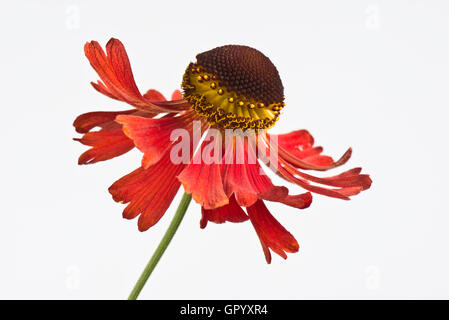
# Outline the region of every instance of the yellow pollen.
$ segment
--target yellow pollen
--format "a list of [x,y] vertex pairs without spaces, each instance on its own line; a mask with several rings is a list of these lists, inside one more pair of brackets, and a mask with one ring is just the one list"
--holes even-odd
[[[279,117],[279,112],[285,104],[281,101],[272,103],[268,105],[261,101],[246,97],[234,91],[229,91],[229,89],[221,83],[217,76],[209,72],[199,65],[191,63],[188,67],[184,75],[182,85],[184,98],[191,104],[193,110],[207,119],[210,124],[223,129],[240,129],[244,130],[248,129],[261,130],[269,128],[275,124]],[[205,82],[212,79],[217,81],[212,83]],[[200,71],[202,75],[197,75]]]

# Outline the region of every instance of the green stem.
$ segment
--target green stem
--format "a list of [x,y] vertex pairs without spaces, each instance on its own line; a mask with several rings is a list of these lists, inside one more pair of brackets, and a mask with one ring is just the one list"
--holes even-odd
[[178,228],[182,220],[191,201],[192,197],[190,194],[184,193],[176,212],[167,230],[153,255],[140,276],[128,298],[128,300],[136,300],[147,281],[160,259],[167,248]]

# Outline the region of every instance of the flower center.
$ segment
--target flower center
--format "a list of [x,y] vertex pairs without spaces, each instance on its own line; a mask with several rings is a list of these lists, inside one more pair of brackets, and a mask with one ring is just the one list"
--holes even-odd
[[283,92],[283,87],[277,69],[267,57],[257,50],[246,46],[226,45],[197,55],[197,63],[190,63],[183,77],[182,87],[184,91],[184,97],[192,106],[195,111],[207,119],[209,123],[223,129],[266,129],[272,127],[278,119],[281,110],[285,106]]

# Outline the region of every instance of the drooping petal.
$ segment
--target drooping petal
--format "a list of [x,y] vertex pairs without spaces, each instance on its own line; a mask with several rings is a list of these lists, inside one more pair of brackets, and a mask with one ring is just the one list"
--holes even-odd
[[267,186],[265,182],[256,183],[249,171],[251,170],[250,165],[254,166],[257,162],[257,158],[251,145],[254,141],[249,137],[245,137],[237,135],[230,142],[226,147],[225,156],[225,163],[223,167],[223,183],[225,192],[228,197],[234,194],[238,204],[242,206],[248,207],[254,204],[258,198],[258,194],[266,191]]
[[[227,160],[223,170],[224,189],[228,197],[234,194],[239,205],[248,207],[255,203],[258,199],[262,199],[279,202],[301,209],[310,206],[312,198],[309,193],[294,196],[288,194],[289,190],[283,186],[275,186],[270,179],[265,173],[259,163],[256,156],[256,147],[250,137],[245,137],[235,136],[232,144],[228,145],[225,157]],[[238,152],[237,148],[243,148],[242,154],[243,158],[241,162],[238,158]]]
[[173,164],[167,152],[160,161],[146,169],[142,167],[139,168],[115,182],[109,189],[109,191],[115,201],[123,203],[129,203],[123,212],[123,217],[127,219],[132,219],[140,214],[138,222],[138,227],[140,231],[145,231],[158,222],[170,205],[180,186],[180,183],[176,177],[184,168],[185,164]]
[[134,143],[124,135],[122,129],[120,127],[113,129],[96,131],[86,133],[81,139],[75,138],[74,140],[78,141],[85,145],[91,146],[91,148],[80,155],[78,160],[78,164],[91,164],[100,161],[108,160],[121,155],[129,151],[134,148]]
[[237,203],[233,195],[229,200],[229,204],[223,206],[216,209],[206,209],[202,206],[202,217],[200,223],[200,228],[205,228],[208,222],[209,221],[220,224],[226,222],[226,221],[235,223],[239,222],[243,222],[249,219],[248,215],[244,211]]
[[189,111],[177,117],[170,117],[155,119],[129,115],[123,115],[117,116],[116,121],[122,125],[123,125],[123,133],[132,140],[137,148],[145,154],[142,160],[142,165],[146,168],[158,162],[161,158],[170,148],[173,143],[170,139],[173,130],[183,128],[189,131],[191,130],[193,121],[197,118],[193,111]]
[[303,209],[307,208],[311,205],[312,201],[313,198],[311,193],[310,192],[306,192],[306,193],[295,195],[287,195],[284,199],[280,200],[275,200],[282,203],[299,209]]
[[[309,181],[302,179],[296,177],[287,170],[286,170],[282,164],[278,168],[277,173],[286,180],[296,184],[309,191],[312,192],[327,196],[341,199],[346,200],[350,200],[347,188],[331,189],[327,188],[310,184]],[[354,195],[359,193],[363,189],[360,187],[356,187],[355,189],[351,187],[350,190],[351,190],[350,195]]]
[[309,181],[318,183],[330,186],[346,188],[351,187],[360,187],[364,190],[368,189],[371,185],[372,181],[369,175],[365,174],[361,174],[362,168],[354,168],[344,172],[335,176],[322,178],[313,176],[302,172],[298,170],[292,171],[296,174]]
[[[129,110],[121,111],[100,111],[90,112],[82,114],[75,119],[73,125],[78,133],[84,133],[88,132],[95,127],[99,127],[103,128],[105,126],[112,123],[118,115],[125,115],[130,114],[139,115],[147,117],[152,117],[155,115],[152,113],[137,111],[134,109]],[[153,89],[149,89],[144,96],[151,101],[166,101],[165,97],[158,91]],[[175,90],[173,94],[179,92],[179,90]]]
[[183,100],[167,102],[153,102],[142,96],[135,83],[134,78],[126,51],[123,45],[118,39],[111,38],[106,46],[106,54],[97,41],[86,42],[84,49],[86,56],[93,67],[102,80],[92,84],[95,89],[111,98],[125,102],[143,111],[158,113],[165,112],[177,112],[189,109],[188,103]]
[[255,191],[256,189],[259,197],[257,198],[261,199],[283,203],[290,206],[300,209],[304,209],[310,206],[312,202],[312,196],[309,192],[297,195],[289,195],[289,189],[283,186],[277,186],[273,185],[272,181],[266,174],[258,162],[254,164],[248,164],[246,167],[248,175],[253,186]]
[[195,154],[190,164],[186,168],[178,177],[187,193],[191,193],[194,200],[207,210],[218,208],[228,204],[229,202],[228,196],[224,193],[221,171],[221,162],[212,161],[211,163],[206,163],[203,158],[203,152],[205,147],[211,142],[203,141],[199,149]]
[[[122,126],[113,120],[120,115],[134,115],[144,117],[152,117],[156,114],[152,113],[144,112],[133,109],[119,112],[92,112],[80,115],[76,119],[73,124],[78,132],[85,133],[82,138],[75,138],[75,140],[92,147],[81,155],[78,160],[78,164],[92,164],[101,161],[107,160],[121,155],[133,149],[134,145],[133,141],[126,136],[122,130]],[[101,130],[88,132],[96,127],[102,128]]]
[[270,134],[270,136],[276,136],[279,144],[288,150],[290,150],[293,155],[297,155],[296,153],[312,148],[314,144],[314,139],[312,135],[306,130],[297,130],[292,132],[283,134],[273,135],[275,134]]
[[[302,172],[290,161],[280,154],[276,158],[270,154],[269,161],[275,164],[269,167],[274,169],[276,173],[285,179],[300,186],[308,191],[331,197],[337,198],[345,200],[349,200],[349,197],[357,194],[369,188],[371,183],[370,175],[360,174],[361,170],[360,168],[355,168],[347,171],[339,175],[327,178],[319,178]],[[277,148],[276,144],[271,142],[269,138],[265,136],[263,139],[270,148]],[[318,183],[330,186],[339,187],[333,189],[315,185],[312,185],[310,182]],[[299,145],[310,146],[314,141],[307,138],[308,143]],[[292,146],[299,141],[305,141],[298,139],[291,143]],[[333,164],[336,165],[340,165],[339,160]],[[301,134],[301,138],[304,138],[304,134]]]
[[[287,134],[273,135],[267,134],[265,138],[269,142],[271,148],[276,148],[280,158],[281,157],[292,165],[298,168],[305,169],[323,171],[331,169],[345,164],[349,159],[353,150],[350,147],[339,160],[335,161],[329,156],[322,155],[323,147],[314,147],[314,139],[307,130],[297,130]],[[273,141],[277,140],[277,144]]]
[[[369,175],[360,174],[360,168],[354,168],[334,177],[326,178],[320,178],[305,174],[292,166],[288,163],[281,160],[281,165],[279,168],[279,173],[288,180],[299,185],[309,191],[328,196],[338,198],[348,201],[350,196],[356,195],[362,191],[368,189],[371,185],[371,180]],[[335,189],[327,188],[310,184],[310,182],[314,182],[336,187]],[[303,179],[296,177],[298,176],[302,177]]]
[[73,125],[78,133],[86,133],[95,127],[102,127],[109,123],[113,122],[116,116],[124,114],[131,114],[135,112],[135,110],[127,110],[125,111],[114,112],[108,111],[103,111],[91,112],[82,114],[75,119]]
[[[78,141],[85,145],[91,146],[91,148],[79,156],[78,160],[78,164],[92,164],[101,161],[108,160],[121,155],[133,149],[134,144],[123,132],[120,125],[114,122],[114,120],[117,115],[128,114],[132,114],[136,113],[136,110],[128,110],[120,112],[92,112],[80,115],[76,119],[73,124],[78,132],[85,133],[82,138],[74,138],[75,141]],[[90,132],[89,131],[96,127],[100,127],[102,130]],[[152,116],[152,114],[147,114],[147,116]]]
[[[91,164],[100,161],[108,160],[126,153],[134,147],[133,141],[126,136],[122,130],[122,126],[114,121],[117,116],[122,115],[131,115],[150,118],[157,114],[133,109],[115,112],[110,111],[100,112],[91,112],[83,114],[77,117],[73,124],[77,132],[86,134],[81,138],[75,138],[75,140],[92,147],[81,155],[78,160],[78,164]],[[151,89],[144,95],[149,101],[166,101],[165,97],[157,90]],[[94,127],[98,127],[102,130],[90,132]],[[175,90],[174,92],[175,96],[179,90]]]
[[247,208],[248,215],[260,240],[265,256],[267,263],[271,263],[271,256],[270,249],[285,259],[287,258],[286,252],[293,253],[299,251],[299,246],[296,240],[269,212],[262,200],[258,200],[251,206]]

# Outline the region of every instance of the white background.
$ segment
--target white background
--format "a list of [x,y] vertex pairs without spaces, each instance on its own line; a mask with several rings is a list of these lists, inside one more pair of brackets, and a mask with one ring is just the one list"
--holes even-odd
[[200,207],[192,204],[180,229],[140,297],[148,299],[178,298],[281,299],[327,298],[449,298],[448,251],[449,212],[447,202],[448,157],[449,5],[447,1],[229,1],[148,1],[144,2],[74,1],[17,1],[2,4],[0,12],[1,149],[0,298],[121,299],[126,297],[164,232],[176,207],[175,202],[156,226],[142,234],[137,229],[136,222],[120,218],[124,206],[113,202],[106,188],[114,181],[137,167],[141,156],[136,150],[120,158],[89,166],[77,166],[77,157],[87,148],[71,140],[78,136],[72,126],[73,119],[80,113],[98,110],[121,110],[128,107],[94,91],[88,82],[99,79],[84,56],[83,46],[86,41],[98,40],[103,46],[111,36],[121,39],[127,49],[140,91],[155,88],[168,95],[179,86],[186,66],[200,52],[225,44],[245,44],[259,49],[273,60],[284,82],[287,107],[273,131],[284,132],[302,128],[308,129],[328,154],[338,157],[351,145],[355,151],[345,169],[361,165],[374,181],[371,189],[347,202],[316,195],[311,207],[304,211],[269,203],[271,212],[297,239],[301,247],[299,253],[289,255],[286,262],[274,254],[272,265],[266,265],[258,239],[250,223],[217,225],[211,224],[204,230],[199,229]]

